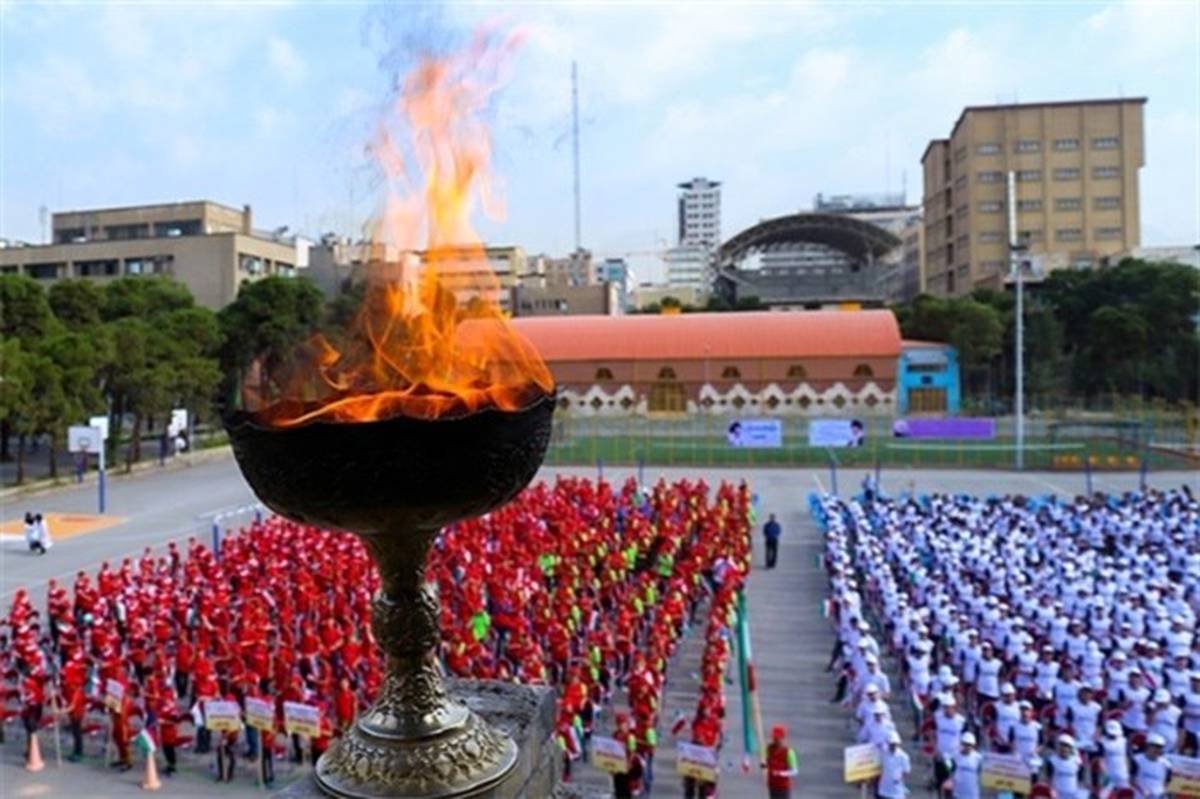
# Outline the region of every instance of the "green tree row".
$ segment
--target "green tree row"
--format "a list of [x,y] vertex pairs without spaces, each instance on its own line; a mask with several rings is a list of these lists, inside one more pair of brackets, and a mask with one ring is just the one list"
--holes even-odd
[[[1036,402],[1090,401],[1113,396],[1196,402],[1200,387],[1200,337],[1196,331],[1200,313],[1200,271],[1184,265],[1127,259],[1114,268],[1095,270],[1061,270],[1050,273],[1043,281],[1025,284],[1025,343],[1026,393]],[[1008,407],[1015,386],[1015,294],[1011,291],[978,290],[966,297],[940,298],[924,295],[894,308],[904,337],[948,342],[958,349],[965,397],[990,410]]]
[[185,408],[200,421],[212,416],[215,400],[232,386],[223,376],[237,374],[262,347],[292,341],[314,329],[322,316],[322,296],[309,281],[272,278],[244,286],[237,301],[218,313],[196,305],[186,286],[166,278],[122,278],[102,285],[85,279],[59,281],[44,289],[40,282],[24,276],[0,275],[0,459],[16,458],[17,482],[24,481],[26,442],[35,436],[48,439],[50,476],[57,476],[56,452],[62,448],[68,427],[100,413],[110,416],[110,455],[121,440],[127,440],[126,465],[140,460],[143,435],[163,429],[173,408]]

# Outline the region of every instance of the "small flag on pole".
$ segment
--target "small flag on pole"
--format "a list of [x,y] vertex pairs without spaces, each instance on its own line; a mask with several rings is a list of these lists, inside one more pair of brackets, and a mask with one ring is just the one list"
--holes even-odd
[[136,737],[134,742],[140,753],[144,756],[148,756],[156,752],[157,747],[153,737],[147,729],[143,728]]

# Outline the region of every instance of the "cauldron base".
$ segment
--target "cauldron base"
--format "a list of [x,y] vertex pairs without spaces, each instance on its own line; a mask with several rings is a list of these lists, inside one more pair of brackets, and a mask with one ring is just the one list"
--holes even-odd
[[517,764],[518,750],[511,738],[487,724],[472,711],[467,711],[463,724],[433,736],[416,739],[395,739],[376,737],[358,725],[334,742],[318,762],[315,772],[316,783],[327,794],[345,799],[442,799],[477,796],[486,792],[504,780]]

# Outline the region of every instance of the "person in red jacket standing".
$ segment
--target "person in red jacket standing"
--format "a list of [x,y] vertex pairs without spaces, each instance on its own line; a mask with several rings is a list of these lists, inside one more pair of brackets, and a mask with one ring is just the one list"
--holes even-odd
[[74,679],[69,681],[64,681],[64,693],[67,699],[69,724],[73,742],[73,748],[71,754],[66,758],[72,762],[77,762],[83,758],[83,723],[88,709],[88,698],[86,693],[84,679]]
[[798,774],[798,759],[796,753],[786,742],[786,728],[782,725],[776,725],[772,731],[772,740],[767,749],[766,756],[767,782],[769,799],[790,799],[791,795],[792,780]]

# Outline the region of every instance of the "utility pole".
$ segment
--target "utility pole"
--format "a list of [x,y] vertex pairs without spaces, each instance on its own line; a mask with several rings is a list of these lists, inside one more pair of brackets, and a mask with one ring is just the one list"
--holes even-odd
[[574,240],[576,253],[581,250],[581,199],[580,176],[579,122],[577,74],[577,64],[573,60],[571,70],[572,115],[573,170],[574,196]]
[[1023,470],[1024,424],[1024,367],[1023,346],[1024,340],[1023,317],[1023,272],[1022,255],[1025,248],[1020,242],[1017,226],[1016,172],[1009,170],[1007,175],[1010,275],[1015,281],[1016,294],[1015,321],[1015,395],[1014,403],[1015,417],[1015,437],[1016,441],[1015,464],[1017,470]]

